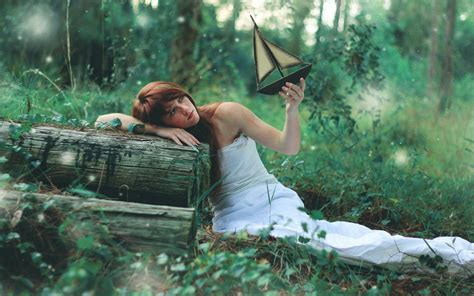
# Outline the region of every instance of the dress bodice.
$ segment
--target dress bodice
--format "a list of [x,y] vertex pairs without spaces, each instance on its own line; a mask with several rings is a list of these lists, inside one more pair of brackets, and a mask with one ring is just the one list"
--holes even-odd
[[255,141],[249,137],[243,134],[242,134],[232,143],[223,147],[218,150],[221,174],[223,178],[218,201],[219,200],[233,193],[239,192],[257,184],[266,183],[278,183],[277,179],[271,174],[267,170],[264,166],[257,151]]

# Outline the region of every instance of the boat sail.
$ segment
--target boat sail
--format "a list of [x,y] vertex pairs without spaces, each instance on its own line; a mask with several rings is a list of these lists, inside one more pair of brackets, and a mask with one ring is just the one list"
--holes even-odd
[[[254,58],[256,70],[257,88],[257,92],[269,95],[273,95],[279,92],[287,81],[296,84],[297,84],[301,77],[306,78],[311,69],[312,65],[303,61],[298,57],[273,43],[265,39],[260,32],[256,23],[252,16],[250,16],[254,24],[254,37],[253,41],[254,53]],[[273,73],[275,69],[277,69],[281,77],[275,81],[268,84],[264,83],[268,76]],[[301,67],[292,73],[284,75],[282,71],[283,69],[287,69],[301,64]]]

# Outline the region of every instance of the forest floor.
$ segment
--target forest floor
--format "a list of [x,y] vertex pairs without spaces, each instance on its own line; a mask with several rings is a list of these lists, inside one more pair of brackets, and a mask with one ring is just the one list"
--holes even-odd
[[[34,208],[24,204],[34,219],[44,217],[39,228],[28,225],[21,229],[42,229],[42,233],[30,237],[13,229],[0,235],[1,260],[10,259],[9,264],[0,265],[0,294],[88,294],[101,295],[118,294],[153,295],[159,292],[176,295],[241,293],[247,295],[264,293],[268,295],[295,294],[429,295],[434,294],[472,295],[474,291],[474,278],[457,278],[447,275],[441,263],[429,261],[419,263],[431,265],[433,274],[405,274],[378,268],[356,268],[342,264],[335,253],[317,252],[290,240],[248,236],[244,232],[234,236],[224,236],[210,232],[210,209],[205,207],[201,214],[204,222],[192,253],[178,257],[123,251],[105,237],[93,236],[87,241],[75,242],[65,241],[61,235],[67,223],[79,223],[84,233],[93,233],[96,226],[75,222],[72,213],[59,214],[49,207]],[[302,145],[300,154],[289,158],[258,146],[259,151],[266,166],[282,183],[298,192],[308,209],[330,221],[342,220],[360,223],[372,228],[414,237],[459,236],[473,242],[474,190],[474,123],[472,119],[473,102],[455,102],[445,115],[437,115],[435,104],[414,98],[401,104],[394,104],[380,112],[353,114],[358,124],[355,132],[347,133],[342,126],[328,125],[323,129],[302,109]],[[128,113],[128,103],[119,98],[134,94],[104,93],[93,89],[74,93],[74,100],[67,101],[69,93],[57,94],[54,90],[38,88],[34,91],[3,81],[1,85],[0,117],[30,123],[51,123],[72,126],[91,125],[98,115],[115,111]],[[243,103],[270,124],[281,128],[284,120],[284,112],[279,104],[265,104],[261,101],[236,95],[232,100]],[[5,171],[0,171],[0,188],[11,186],[34,193],[38,186],[33,182],[27,183],[13,178]],[[8,160],[0,157],[0,165]],[[68,217],[59,220],[53,217]]]

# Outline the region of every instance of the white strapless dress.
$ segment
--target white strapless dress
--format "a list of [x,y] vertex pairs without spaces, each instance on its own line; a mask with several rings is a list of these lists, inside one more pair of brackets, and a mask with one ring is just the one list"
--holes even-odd
[[[221,172],[224,177],[220,196],[214,204],[213,230],[217,232],[236,232],[244,230],[253,235],[257,235],[263,230],[272,227],[270,234],[275,237],[301,236],[310,239],[308,243],[318,249],[335,250],[343,261],[350,264],[363,265],[376,265],[398,270],[421,271],[427,269],[420,264],[418,258],[422,255],[441,256],[448,269],[448,273],[458,273],[469,276],[474,274],[474,244],[459,237],[440,237],[433,239],[426,239],[406,237],[398,235],[392,235],[385,231],[377,230],[372,230],[362,225],[348,222],[330,222],[323,220],[313,220],[305,213],[299,209],[304,206],[297,193],[278,182],[275,177],[266,170],[258,154],[255,142],[246,135],[242,135],[231,144],[220,149]],[[325,238],[317,238],[321,230],[326,232]]]

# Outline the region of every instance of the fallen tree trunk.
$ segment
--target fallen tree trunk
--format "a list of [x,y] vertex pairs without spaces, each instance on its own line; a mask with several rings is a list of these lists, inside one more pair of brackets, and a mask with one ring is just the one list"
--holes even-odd
[[87,199],[70,196],[58,195],[50,195],[34,193],[24,193],[16,191],[0,190],[0,223],[0,233],[7,229],[14,229],[21,219],[22,204],[35,200],[40,204],[51,201],[49,208],[57,208],[66,216],[71,214],[81,221],[90,221],[107,226],[110,233],[115,240],[129,250],[138,252],[145,251],[173,254],[182,254],[187,251],[195,234],[194,215],[194,209],[165,206],[149,205],[91,198]]
[[[171,141],[156,137],[88,129],[83,131],[47,126],[34,127],[29,131],[16,136],[21,125],[0,121],[0,137],[7,145],[0,145],[0,156],[6,156],[8,162],[1,167],[2,171],[10,173],[15,177],[28,176],[41,180],[47,185],[63,189],[75,184],[83,184],[89,189],[116,199],[135,202],[189,207],[194,205],[195,199],[209,187],[209,147],[205,144],[199,146],[199,152],[194,151],[191,147],[176,145]],[[34,165],[28,167],[28,163]]]

